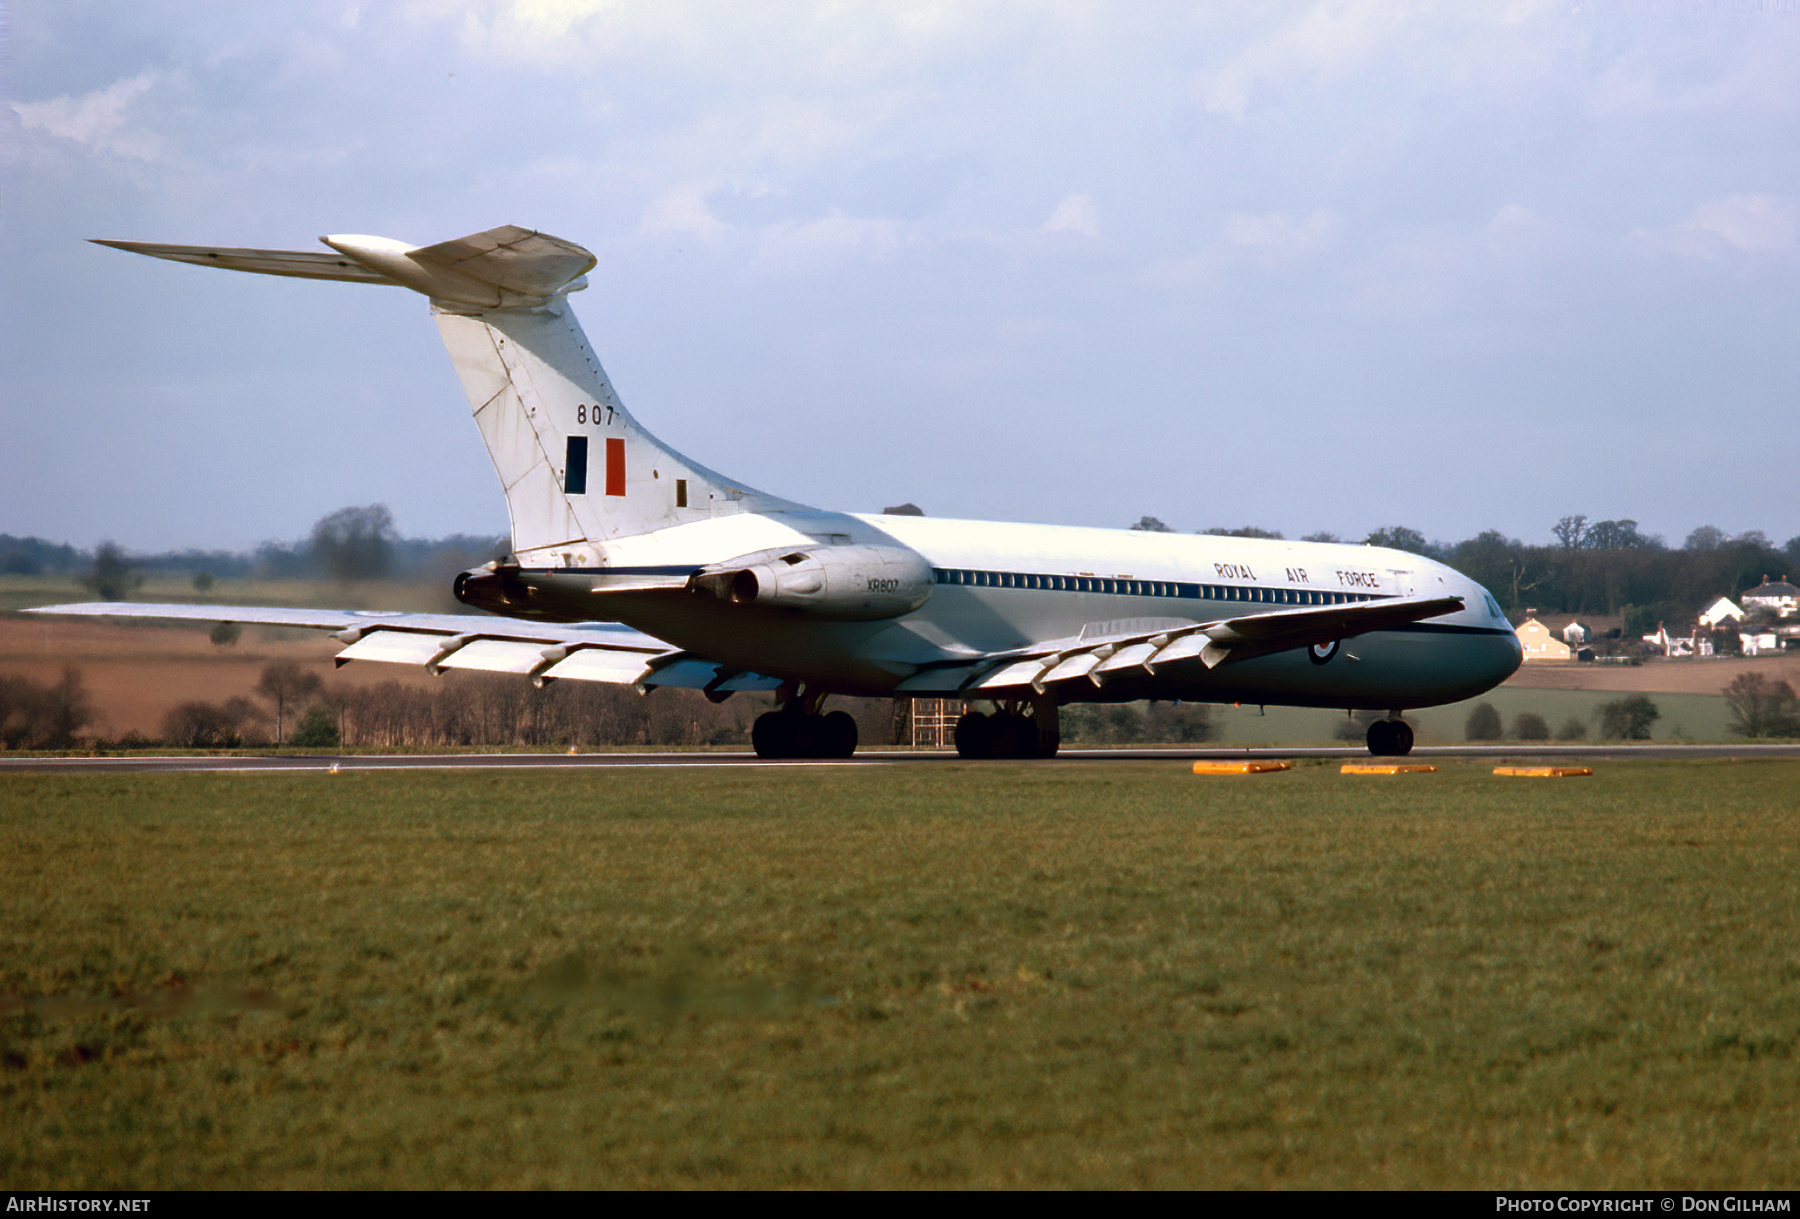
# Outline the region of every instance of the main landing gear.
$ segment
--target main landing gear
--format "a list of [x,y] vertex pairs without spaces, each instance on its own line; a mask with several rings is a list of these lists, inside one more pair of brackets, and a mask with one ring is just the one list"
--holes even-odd
[[757,756],[763,759],[834,759],[851,757],[857,745],[858,733],[855,719],[842,710],[821,714],[818,709],[824,695],[801,695],[797,689],[781,699],[781,709],[758,716],[752,727],[752,743]]
[[1372,722],[1367,732],[1367,745],[1370,755],[1400,757],[1408,755],[1413,748],[1414,736],[1412,727],[1399,717],[1399,713],[1395,713],[1394,718]]
[[998,704],[994,713],[966,712],[957,720],[954,729],[955,745],[959,756],[968,759],[1025,759],[1054,757],[1061,742],[1058,707],[1053,699],[1034,699],[1029,701],[1013,700]]

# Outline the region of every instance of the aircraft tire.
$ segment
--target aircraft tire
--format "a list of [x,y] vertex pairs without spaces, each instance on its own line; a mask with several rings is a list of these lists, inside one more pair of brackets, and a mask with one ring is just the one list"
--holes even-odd
[[992,737],[989,717],[979,712],[969,712],[958,718],[954,727],[954,742],[958,755],[965,759],[984,759],[992,756]]
[[1372,756],[1400,757],[1410,755],[1414,742],[1413,728],[1402,720],[1379,720],[1372,723],[1368,731],[1368,749]]
[[754,750],[758,758],[774,760],[790,756],[791,735],[787,730],[786,718],[779,712],[768,712],[758,717],[753,723],[751,735]]
[[858,741],[858,731],[855,719],[845,711],[837,710],[826,714],[818,723],[817,739],[820,746],[816,755],[825,758],[849,758],[854,754]]
[[1385,720],[1376,720],[1370,724],[1367,734],[1367,747],[1371,755],[1379,757],[1390,756],[1396,752],[1397,741],[1392,722]]
[[1011,759],[1017,755],[1017,734],[1016,717],[1002,711],[990,716],[986,724],[987,744],[985,757],[992,759]]
[[823,739],[820,716],[790,713],[786,729],[791,745],[788,757],[801,759],[825,757],[821,750]]
[[1032,759],[1040,756],[1038,725],[1033,718],[1022,715],[1012,715],[1010,739],[1013,747],[1010,756],[1020,759]]

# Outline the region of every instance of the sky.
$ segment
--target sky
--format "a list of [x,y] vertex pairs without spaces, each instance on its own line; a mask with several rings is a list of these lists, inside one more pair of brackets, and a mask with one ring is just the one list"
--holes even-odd
[[233,274],[132,257],[86,238],[307,250],[324,233],[370,233],[425,244],[511,223],[579,242],[600,260],[573,306],[620,394],[645,427],[702,463],[784,498],[855,512],[912,501],[934,516],[1125,527],[1150,514],[1183,531],[1246,525],[1351,538],[1397,524],[1449,541],[1490,529],[1541,544],[1559,517],[1628,518],[1677,546],[1696,525],[1800,535],[1800,0],[1432,3],[610,2],[606,0],[389,0],[385,3],[9,0],[0,66],[0,532],[149,551],[299,538],[335,508],[385,502],[405,536],[504,532],[504,499],[422,298],[400,289]]

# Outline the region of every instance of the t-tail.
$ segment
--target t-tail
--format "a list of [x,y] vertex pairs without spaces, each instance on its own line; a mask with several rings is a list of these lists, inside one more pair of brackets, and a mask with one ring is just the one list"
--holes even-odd
[[566,302],[568,293],[583,289],[596,257],[578,245],[514,225],[419,248],[386,238],[342,234],[321,238],[332,252],[214,248],[103,241],[99,244],[166,259],[256,273],[402,286],[429,297],[431,309],[505,491],[517,560],[526,567],[585,567],[603,563],[607,541],[732,513],[797,507],[740,485],[680,455],[641,427],[626,411]]

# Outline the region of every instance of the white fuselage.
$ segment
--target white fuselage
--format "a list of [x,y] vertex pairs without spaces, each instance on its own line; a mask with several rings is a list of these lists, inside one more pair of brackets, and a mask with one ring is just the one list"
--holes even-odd
[[657,572],[672,576],[750,552],[805,545],[900,545],[925,557],[934,579],[929,598],[913,612],[880,621],[831,622],[775,613],[755,614],[695,597],[598,595],[592,612],[749,670],[850,694],[955,694],[958,662],[1062,640],[1132,634],[1302,607],[1408,596],[1460,596],[1464,608],[1423,623],[1360,635],[1322,663],[1303,649],[1209,669],[1195,661],[1118,681],[1067,683],[1057,691],[1063,702],[1159,698],[1400,709],[1470,698],[1505,679],[1520,663],[1516,636],[1488,593],[1461,573],[1421,556],[1378,547],[929,518],[799,511],[737,514],[609,542],[603,566],[540,570],[560,584]]

